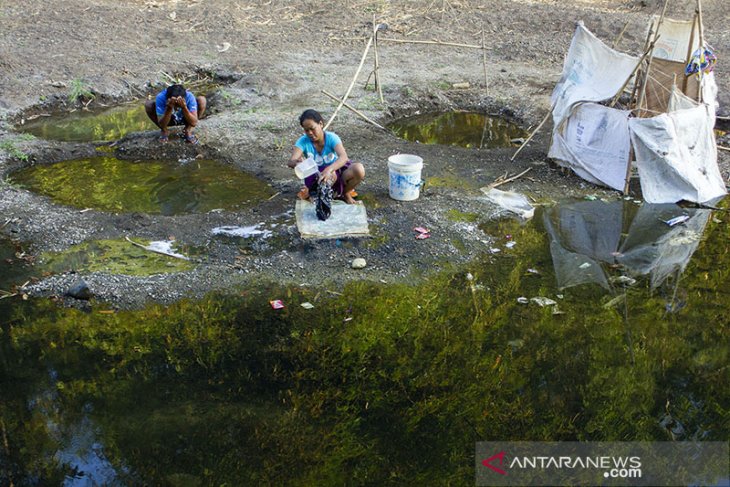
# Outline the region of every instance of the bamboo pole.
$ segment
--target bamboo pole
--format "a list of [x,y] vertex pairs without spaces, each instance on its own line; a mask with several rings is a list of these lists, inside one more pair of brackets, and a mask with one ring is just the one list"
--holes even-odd
[[700,64],[698,76],[699,76],[698,91],[698,102],[703,103],[702,85],[703,75],[701,64],[701,60],[704,54],[704,30],[703,26],[702,13],[701,0],[697,0],[697,11],[698,23],[700,51]]
[[[369,123],[383,130],[387,130],[386,128],[371,119],[365,115],[360,111],[345,102],[343,105],[344,107],[349,109]],[[321,92],[335,101],[340,102],[342,101],[334,95],[330,93],[325,90],[321,90]]]
[[513,155],[509,161],[513,161],[519,153],[531,140],[536,134],[539,130],[547,121],[551,115],[555,106],[553,105],[548,112],[544,118],[540,123],[524,142],[520,146]]
[[437,40],[430,41],[422,40],[405,40],[390,38],[384,38],[379,40],[382,42],[407,43],[414,44],[425,44],[446,46],[461,47],[467,48],[482,49],[482,46],[476,45],[457,43],[445,42]]
[[[698,19],[696,11],[693,20],[692,28],[691,32],[690,39],[687,51],[685,66],[689,64],[691,60],[693,52],[693,48],[697,27]],[[682,93],[687,95],[688,84],[689,76],[685,76],[683,80],[682,89]]]
[[488,94],[488,79],[487,58],[485,40],[485,36],[484,27],[482,26],[481,38],[482,42],[482,56],[484,72],[484,76],[485,94],[489,95]]
[[373,14],[373,31],[374,53],[374,77],[375,87],[379,95],[380,102],[384,103],[382,91],[379,74],[379,64],[378,41],[378,36],[379,26],[376,22],[376,18]]
[[335,111],[326,124],[323,129],[326,130],[330,125],[335,118],[339,111],[342,107],[349,96],[350,93],[364,64],[366,57],[373,42],[373,36],[371,36],[369,40],[361,58],[360,63],[352,80],[345,94],[341,100]]
[[[645,59],[654,47],[654,42],[652,42],[639,60],[632,73],[628,76],[626,80],[618,92],[617,92],[609,106],[614,107],[624,90],[636,73]],[[633,99],[633,93],[632,96]]]
[[630,149],[628,158],[627,165],[625,180],[625,184],[623,192],[624,195],[627,195],[629,191],[630,179],[631,175],[632,161],[634,157],[634,151],[633,146],[634,145],[630,144]]
[[[653,56],[650,56],[647,62],[646,71],[642,84],[641,90],[639,94],[639,98],[638,109],[641,110],[646,94],[646,88],[648,83],[651,63]],[[655,43],[660,38],[659,31],[664,19],[669,0],[665,0],[661,15],[657,23],[656,30],[650,51],[652,55]]]
[[629,21],[627,21],[623,28],[620,32],[617,37],[614,41],[612,45],[612,49],[616,49],[617,46],[621,40],[629,24]]
[[730,147],[720,146],[722,145],[717,145],[717,148],[721,150],[728,151],[730,151]]

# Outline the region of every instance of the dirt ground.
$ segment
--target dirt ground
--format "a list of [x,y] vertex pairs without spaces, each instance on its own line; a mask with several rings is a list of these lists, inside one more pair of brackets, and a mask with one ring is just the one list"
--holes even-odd
[[[355,278],[393,283],[469,260],[502,236],[488,235],[475,224],[456,221],[447,214],[452,209],[493,219],[500,211],[481,197],[478,189],[508,171],[511,175],[532,167],[531,173],[506,187],[545,202],[591,194],[610,199],[622,197],[563,172],[546,159],[548,126],[512,164],[512,149],[480,150],[419,144],[403,141],[342,109],[331,128],[341,136],[350,156],[366,164],[367,178],[358,190],[366,202],[373,239],[302,241],[294,225],[293,210],[298,183],[285,163],[301,130],[296,119],[304,108],[317,108],[328,118],[336,105],[320,91],[344,95],[354,75],[375,20],[387,25],[378,48],[384,103],[363,83],[374,62],[370,54],[348,102],[381,124],[398,117],[431,111],[474,110],[505,116],[527,129],[536,126],[549,108],[549,96],[557,79],[577,21],[581,20],[600,38],[610,44],[628,22],[619,49],[638,55],[649,16],[658,13],[663,3],[656,0],[437,0],[429,1],[341,0],[330,2],[280,0],[256,1],[209,0],[51,0],[0,1],[0,87],[0,142],[9,141],[31,156],[26,162],[0,150],[0,176],[32,163],[47,163],[95,154],[94,145],[16,139],[15,124],[35,114],[69,111],[69,91],[80,84],[97,95],[89,109],[155,94],[171,76],[185,78],[206,75],[226,84],[198,129],[202,145],[158,144],[156,130],[132,134],[114,146],[119,158],[188,158],[201,154],[226,161],[269,182],[279,195],[251,210],[174,216],[80,212],[6,183],[0,183],[1,235],[25,243],[30,254],[62,250],[81,241],[129,236],[157,240],[174,235],[178,241],[208,249],[195,271],[141,278],[97,273],[52,275],[30,284],[22,291],[37,296],[60,295],[82,276],[98,299],[122,308],[141,306],[150,301],[166,302],[267,279],[290,284],[325,284],[332,290]],[[406,203],[389,199],[387,157],[398,152],[416,153],[425,159],[424,177],[440,177],[449,184],[427,186],[417,201]],[[718,54],[719,115],[727,116],[730,103],[730,69],[723,55],[730,52],[727,0],[704,0],[705,36]],[[210,229],[223,225],[258,225],[272,227],[272,238],[244,242],[211,237]],[[395,43],[385,38],[482,44],[482,29],[487,50],[487,83],[480,50],[448,46]],[[693,1],[669,1],[668,17],[689,19],[696,5]],[[429,240],[415,240],[414,226],[427,226],[433,234]],[[722,174],[730,176],[730,152],[719,152]],[[361,271],[349,268],[354,257],[364,257],[369,265]],[[454,83],[469,83],[469,89],[455,89]]]

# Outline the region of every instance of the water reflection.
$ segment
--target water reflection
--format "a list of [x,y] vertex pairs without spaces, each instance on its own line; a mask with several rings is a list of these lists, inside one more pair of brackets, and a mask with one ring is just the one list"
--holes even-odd
[[[611,288],[611,282],[621,282],[620,275],[637,276],[649,276],[651,288],[657,288],[671,276],[678,280],[698,246],[711,214],[709,209],[682,208],[676,205],[654,205],[645,203],[639,206],[632,202],[618,201],[607,203],[600,201],[580,201],[572,203],[558,205],[544,212],[543,221],[550,238],[550,249],[558,285],[561,289],[588,283],[595,283],[607,289]],[[677,217],[686,217],[686,221],[671,226],[665,222]]]
[[481,148],[514,147],[513,139],[526,137],[527,133],[518,126],[503,119],[489,116],[480,113],[464,112],[451,112],[449,113],[435,113],[418,115],[394,121],[387,125],[395,134],[404,139],[427,144],[434,144],[455,145],[470,148]]

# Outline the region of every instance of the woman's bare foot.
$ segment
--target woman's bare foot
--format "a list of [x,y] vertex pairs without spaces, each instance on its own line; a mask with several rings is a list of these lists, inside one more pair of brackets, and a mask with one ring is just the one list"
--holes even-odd
[[342,196],[342,199],[345,203],[350,204],[356,204],[358,203],[349,192]]

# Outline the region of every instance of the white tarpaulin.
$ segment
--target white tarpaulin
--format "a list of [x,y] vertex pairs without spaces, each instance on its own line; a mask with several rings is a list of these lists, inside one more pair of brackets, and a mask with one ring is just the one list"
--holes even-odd
[[581,177],[596,184],[602,184],[617,190],[623,190],[625,183],[627,166],[629,162],[630,142],[628,122],[630,112],[614,109],[593,103],[577,104],[566,123],[553,131],[553,141],[548,156],[561,161],[561,165],[569,167]]
[[[670,19],[665,17],[659,29],[659,38],[656,43],[654,48],[653,57],[677,62],[686,63],[689,54],[699,48],[699,34],[692,35],[694,20],[684,21]],[[659,19],[659,16],[654,16],[649,24],[653,31]],[[693,41],[691,51],[689,51],[690,40]]]
[[592,101],[597,102],[612,98],[622,87],[638,63],[640,59],[615,51],[606,45],[585,28],[582,22],[578,22],[564,65],[562,75],[551,96],[554,126],[559,127],[564,119],[568,117],[574,104],[578,102]]
[[717,154],[713,130],[714,120],[714,111],[704,104],[695,108],[680,110],[664,114],[651,118],[631,118],[629,123],[644,200],[651,203],[670,203],[682,200],[697,202],[706,202],[726,194],[725,186],[717,164]]

